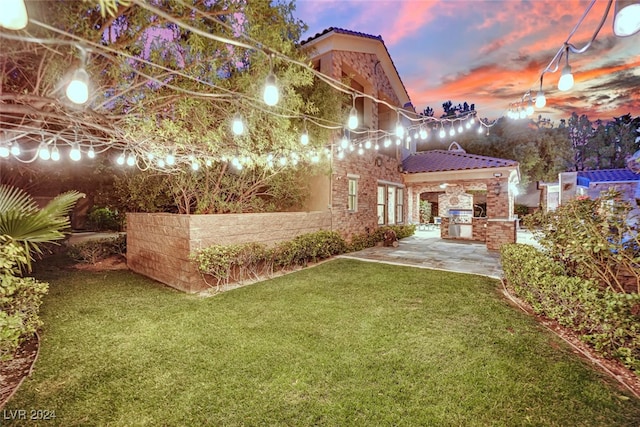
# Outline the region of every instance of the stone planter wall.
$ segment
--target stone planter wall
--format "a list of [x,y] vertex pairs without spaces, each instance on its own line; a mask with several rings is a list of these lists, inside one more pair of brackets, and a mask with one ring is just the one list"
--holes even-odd
[[278,242],[291,239],[298,235],[321,230],[332,230],[331,212],[302,212],[208,215],[181,215],[161,213],[127,213],[127,263],[131,270],[149,277],[180,290],[187,292],[197,292],[207,288],[200,274],[189,259],[190,253],[211,245],[256,242],[272,245]]

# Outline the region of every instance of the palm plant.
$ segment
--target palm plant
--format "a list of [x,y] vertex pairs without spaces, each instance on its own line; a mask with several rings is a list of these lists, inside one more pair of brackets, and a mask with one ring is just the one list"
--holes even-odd
[[71,191],[58,195],[43,208],[39,208],[33,198],[22,189],[5,185],[0,185],[0,235],[6,236],[11,240],[20,244],[24,247],[26,258],[26,263],[20,263],[19,267],[31,270],[31,263],[34,253],[42,254],[42,244],[59,241],[65,237],[64,230],[68,228],[70,224],[68,215],[77,200],[85,196],[84,194],[76,191]]

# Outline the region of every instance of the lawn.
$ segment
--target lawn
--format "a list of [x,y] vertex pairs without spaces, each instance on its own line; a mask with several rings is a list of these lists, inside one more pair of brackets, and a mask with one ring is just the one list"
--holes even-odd
[[498,291],[499,282],[484,277],[338,259],[292,274],[206,298],[183,294],[126,271],[94,273],[50,268],[38,274],[52,285],[42,309],[43,326],[41,351],[34,373],[4,409],[5,414],[19,409],[55,411],[56,418],[41,425],[143,425],[184,426],[217,425],[508,426],[596,426],[639,425],[640,403],[572,353],[564,343],[523,313],[508,305]]

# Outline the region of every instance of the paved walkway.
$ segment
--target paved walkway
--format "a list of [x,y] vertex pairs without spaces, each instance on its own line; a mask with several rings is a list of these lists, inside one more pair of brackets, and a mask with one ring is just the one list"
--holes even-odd
[[[497,278],[502,278],[502,270],[500,262],[500,256],[498,252],[489,251],[484,243],[455,240],[445,240],[439,239],[439,231],[417,231],[415,235],[401,240],[398,247],[375,247],[339,256],[343,258],[359,259],[365,261],[378,262],[427,268],[456,272],[476,274]],[[517,237],[519,243],[536,244],[530,233],[520,230]]]

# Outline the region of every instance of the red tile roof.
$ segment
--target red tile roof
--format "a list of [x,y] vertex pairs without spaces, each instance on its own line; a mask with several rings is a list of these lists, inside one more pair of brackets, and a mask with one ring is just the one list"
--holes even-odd
[[433,150],[412,154],[403,160],[403,170],[407,173],[416,173],[467,170],[506,167],[514,167],[518,166],[518,162],[511,160],[490,157],[470,154],[463,151]]

